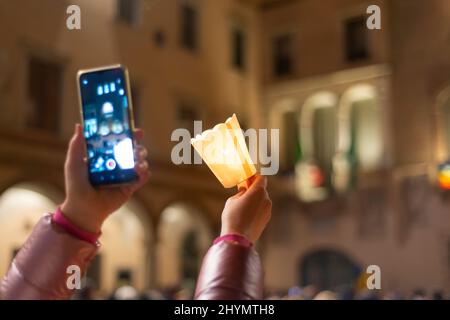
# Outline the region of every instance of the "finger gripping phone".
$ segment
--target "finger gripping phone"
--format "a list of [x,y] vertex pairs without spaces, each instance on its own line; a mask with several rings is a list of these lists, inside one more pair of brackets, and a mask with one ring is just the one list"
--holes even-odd
[[134,122],[128,72],[123,65],[113,65],[104,67],[78,71],[77,78],[81,115],[86,146],[89,177],[90,182],[93,186],[126,184],[135,181],[138,177],[134,168],[135,164],[134,149],[135,145],[134,136]]

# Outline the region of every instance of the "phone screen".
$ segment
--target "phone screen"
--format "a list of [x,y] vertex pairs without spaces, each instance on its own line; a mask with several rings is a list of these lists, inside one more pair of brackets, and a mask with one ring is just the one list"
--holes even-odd
[[79,85],[81,98],[83,122],[83,130],[86,141],[86,146],[89,170],[89,176],[91,184],[96,185],[118,184],[130,182],[137,179],[137,175],[134,169],[135,164],[133,131],[131,120],[130,102],[126,74],[122,67],[81,73],[79,77]]

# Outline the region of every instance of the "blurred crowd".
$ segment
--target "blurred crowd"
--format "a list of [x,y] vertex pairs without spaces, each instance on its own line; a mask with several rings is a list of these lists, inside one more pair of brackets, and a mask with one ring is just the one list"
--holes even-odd
[[311,285],[303,287],[296,286],[291,288],[286,292],[274,292],[268,295],[266,299],[275,300],[357,300],[446,300],[450,299],[450,296],[442,290],[436,290],[432,292],[428,292],[424,289],[418,288],[409,292],[361,289],[354,289],[351,285],[346,286],[344,285],[333,290],[319,290],[315,285]]
[[[356,289],[351,285],[343,285],[332,290],[320,290],[316,285],[309,285],[304,287],[296,286],[292,287],[287,290],[282,290],[275,292],[266,292],[266,299],[269,300],[450,300],[450,295],[442,290],[436,290],[428,292],[424,289],[418,288],[409,292],[391,291],[360,289]],[[194,298],[194,291],[195,287],[193,282],[187,282],[182,285],[164,289],[151,289],[141,292],[134,287],[129,283],[125,282],[121,284],[112,292],[108,295],[102,294],[96,290],[93,282],[85,281],[82,289],[77,292],[73,299],[78,300],[171,300],[188,300]]]
[[142,291],[139,290],[132,285],[130,281],[125,280],[121,280],[115,289],[109,293],[102,292],[98,290],[95,282],[88,279],[84,279],[81,289],[76,291],[76,293],[72,298],[72,300],[188,300],[193,299],[194,295],[195,285],[194,281],[189,280],[184,282],[183,284],[163,289],[150,289]]

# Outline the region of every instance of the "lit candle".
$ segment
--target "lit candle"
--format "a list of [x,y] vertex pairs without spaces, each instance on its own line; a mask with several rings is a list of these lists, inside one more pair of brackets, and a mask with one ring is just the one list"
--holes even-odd
[[191,139],[192,145],[225,188],[230,188],[236,186],[245,181],[256,173],[256,168],[251,158],[240,126],[237,118],[234,113],[233,116],[229,118],[223,123],[217,124],[213,129],[207,130]]

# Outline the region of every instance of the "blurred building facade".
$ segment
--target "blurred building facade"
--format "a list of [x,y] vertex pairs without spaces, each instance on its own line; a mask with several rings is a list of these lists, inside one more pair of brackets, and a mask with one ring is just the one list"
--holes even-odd
[[[259,245],[266,272],[266,285],[269,290],[283,290],[297,284],[315,284],[327,289],[353,281],[372,263],[381,267],[383,289],[450,289],[450,208],[446,194],[437,184],[438,166],[449,159],[450,54],[450,4],[445,0],[373,0],[282,1],[234,0],[128,0],[68,1],[0,0],[0,123],[0,274],[4,274],[11,259],[42,212],[51,211],[63,198],[63,164],[67,141],[80,117],[74,76],[78,69],[121,62],[130,69],[137,124],[146,130],[145,143],[150,152],[151,182],[105,224],[102,252],[89,273],[106,293],[111,291],[119,278],[129,277],[138,288],[175,286],[195,277],[202,256],[217,233],[224,201],[234,190],[224,190],[205,166],[171,164],[170,155],[175,142],[171,140],[171,131],[182,126],[192,130],[193,121],[201,119],[206,129],[236,112],[244,128],[280,128],[280,173],[270,179],[270,191],[274,204],[272,223]],[[66,7],[77,3],[81,9],[82,30],[66,29]],[[367,7],[373,3],[381,8],[382,30],[366,29]]]
[[[289,285],[294,277],[304,284],[318,284],[326,288],[333,288],[363,272],[372,264],[381,266],[382,288],[386,290],[424,288],[431,290],[449,288],[449,206],[446,193],[437,185],[438,165],[448,160],[447,118],[450,52],[448,22],[450,6],[446,1],[295,1],[282,4],[274,1],[266,4],[261,24],[265,38],[262,44],[265,54],[261,67],[264,73],[262,94],[265,114],[269,125],[280,128],[282,171],[272,184],[275,205],[270,244],[265,256],[268,284],[273,287]],[[382,30],[369,30],[366,26],[366,8],[374,4],[381,8]],[[282,43],[283,49],[274,49],[274,43]]]

